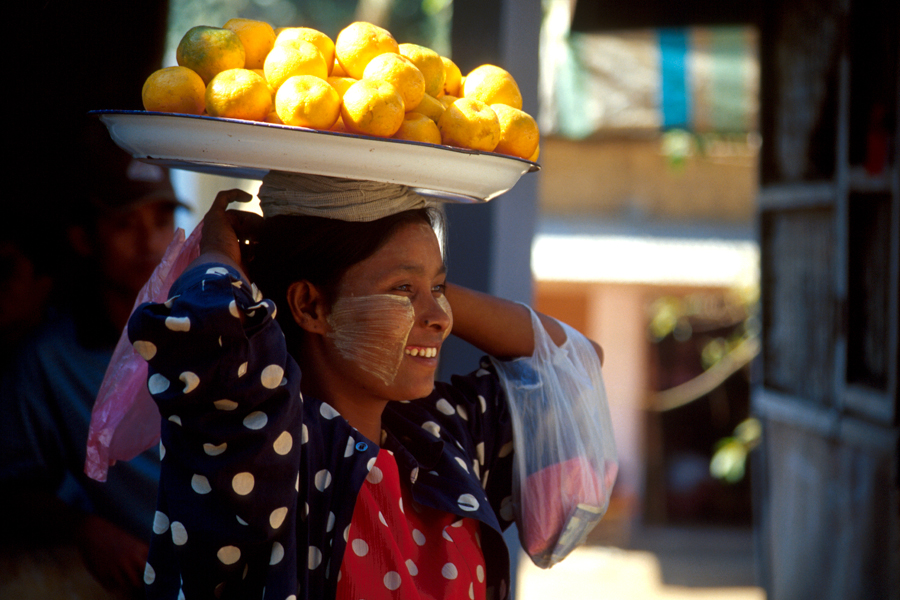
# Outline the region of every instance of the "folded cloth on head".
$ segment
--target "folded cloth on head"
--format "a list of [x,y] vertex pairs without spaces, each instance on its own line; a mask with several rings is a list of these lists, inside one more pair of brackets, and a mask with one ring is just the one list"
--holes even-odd
[[405,185],[295,173],[271,171],[264,178],[257,194],[264,217],[283,215],[300,215],[315,216],[346,221],[366,222],[404,211],[425,207],[427,203],[426,199]]

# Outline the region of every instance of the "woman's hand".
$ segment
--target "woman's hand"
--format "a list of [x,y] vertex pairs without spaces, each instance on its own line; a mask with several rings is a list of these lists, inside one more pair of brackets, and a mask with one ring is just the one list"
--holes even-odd
[[248,202],[253,198],[249,193],[236,189],[219,192],[203,220],[203,227],[200,245],[200,256],[193,264],[200,264],[208,262],[223,262],[237,268],[246,279],[241,250],[242,242],[253,239],[262,224],[262,219],[259,215],[246,211],[226,209],[231,202]]

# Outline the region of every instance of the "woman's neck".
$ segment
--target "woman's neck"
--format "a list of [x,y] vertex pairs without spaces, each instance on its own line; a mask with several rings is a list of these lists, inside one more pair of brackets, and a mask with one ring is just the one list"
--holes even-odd
[[346,379],[329,372],[329,367],[315,358],[322,355],[315,352],[306,351],[296,358],[303,374],[301,382],[301,391],[306,396],[316,397],[334,408],[354,428],[376,445],[380,443],[382,414],[389,400],[376,397],[349,384]]

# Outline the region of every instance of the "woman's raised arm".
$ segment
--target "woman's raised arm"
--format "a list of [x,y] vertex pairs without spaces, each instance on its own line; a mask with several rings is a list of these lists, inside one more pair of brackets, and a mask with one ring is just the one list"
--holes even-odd
[[[531,356],[534,350],[534,335],[529,312],[523,305],[448,283],[446,295],[453,312],[453,333],[486,353],[501,359],[510,359],[526,356]],[[537,312],[541,322],[553,341],[559,346],[566,341],[565,332],[556,320]],[[591,342],[602,364],[603,360],[603,351],[599,345],[592,341]]]

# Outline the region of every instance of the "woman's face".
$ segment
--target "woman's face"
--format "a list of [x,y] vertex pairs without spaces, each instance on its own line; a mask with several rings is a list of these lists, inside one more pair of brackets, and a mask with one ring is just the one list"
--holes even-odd
[[427,223],[409,223],[400,226],[380,249],[371,256],[348,269],[338,287],[337,297],[328,318],[330,329],[327,337],[336,360],[343,361],[338,370],[346,375],[345,383],[358,386],[380,398],[391,400],[409,400],[423,397],[432,392],[441,344],[452,328],[452,315],[444,294],[445,268],[436,235]]

